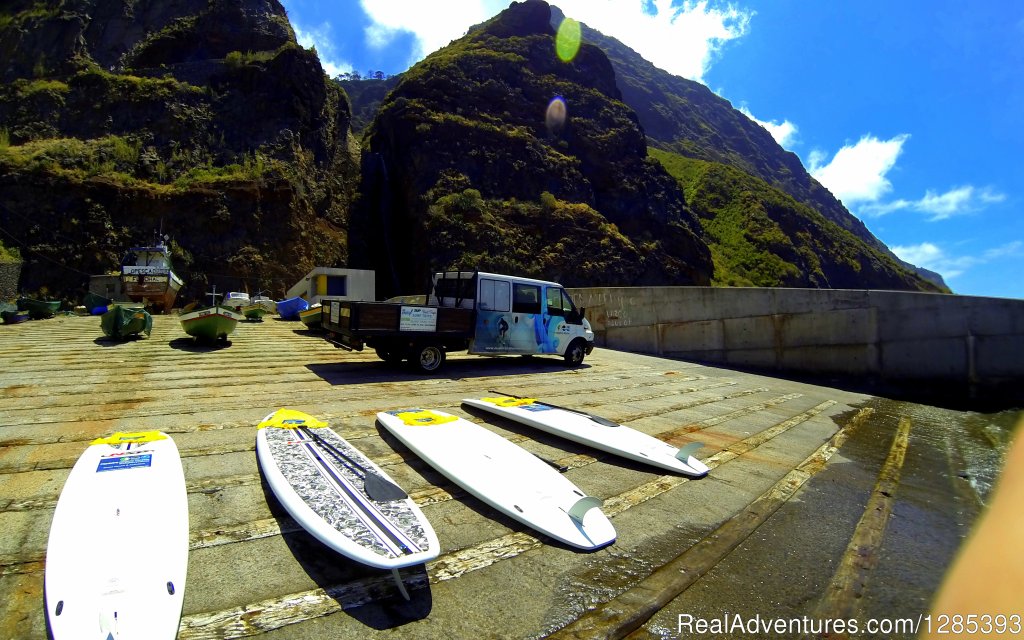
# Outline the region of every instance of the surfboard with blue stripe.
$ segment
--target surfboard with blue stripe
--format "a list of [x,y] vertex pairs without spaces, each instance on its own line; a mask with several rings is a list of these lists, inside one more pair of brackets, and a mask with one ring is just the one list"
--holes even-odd
[[[299,411],[283,409],[268,416],[260,423],[257,438],[257,452],[261,468],[274,494],[289,513],[303,528],[329,547],[354,560],[377,568],[392,569],[419,564],[438,556],[439,546],[435,532],[417,505],[377,466],[347,441],[329,428],[327,424]],[[392,487],[395,491],[383,496],[373,491],[374,483]]]

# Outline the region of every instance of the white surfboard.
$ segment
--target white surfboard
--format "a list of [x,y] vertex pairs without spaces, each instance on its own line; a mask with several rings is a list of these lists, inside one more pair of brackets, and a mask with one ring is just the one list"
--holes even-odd
[[460,487],[502,513],[566,544],[589,551],[612,543],[616,536],[614,528],[600,508],[601,500],[587,495],[574,484],[531,453],[496,434],[467,420],[439,411],[415,409],[377,413],[377,418],[385,428],[416,454]]
[[189,544],[188,503],[181,461],[174,441],[161,432],[118,433],[92,442],[77,461],[65,483],[54,513],[47,546],[44,585],[47,617],[54,640],[85,638],[97,640],[172,639],[177,635],[184,594]]
[[261,468],[274,494],[293,518],[307,531],[330,548],[354,560],[373,567],[391,569],[404,596],[408,597],[397,572],[398,568],[419,564],[437,557],[440,547],[435,532],[417,505],[387,474],[344,439],[329,428],[327,423],[295,410],[282,409],[264,418],[257,433],[257,453]]
[[695,442],[678,449],[650,435],[597,416],[551,405],[534,399],[503,396],[462,400],[465,404],[588,446],[632,460],[689,476],[702,477],[708,473],[709,468],[692,454],[704,445]]

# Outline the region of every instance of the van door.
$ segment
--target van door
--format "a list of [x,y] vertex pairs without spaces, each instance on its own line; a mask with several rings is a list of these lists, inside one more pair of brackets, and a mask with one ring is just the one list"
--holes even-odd
[[511,331],[513,324],[511,297],[511,282],[504,280],[481,277],[478,286],[476,324],[473,343],[470,348],[471,353],[488,354],[513,353]]
[[578,314],[571,299],[562,287],[548,286],[545,290],[545,306],[542,316],[542,323],[545,329],[543,353],[563,353],[569,342],[578,332],[574,326],[582,324],[581,320],[577,318]]

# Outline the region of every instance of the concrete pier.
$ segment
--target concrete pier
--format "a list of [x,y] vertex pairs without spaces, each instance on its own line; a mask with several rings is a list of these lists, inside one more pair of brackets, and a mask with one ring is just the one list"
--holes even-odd
[[801,374],[834,374],[957,387],[971,394],[999,393],[1024,387],[1024,300],[888,291],[761,288],[665,287],[607,287],[570,290],[577,305],[584,306],[601,344],[610,348],[675,357],[709,363]]
[[[567,369],[560,358],[490,358],[453,354],[440,375],[429,377],[379,361],[374,354],[339,351],[295,322],[242,323],[227,347],[194,346],[173,316],[157,316],[151,338],[118,343],[102,340],[98,318],[65,317],[0,327],[0,564],[0,638],[46,638],[43,585],[47,537],[53,510],[70,469],[91,440],[118,430],[160,429],[173,436],[183,456],[189,498],[190,558],[179,638],[536,638],[554,635],[574,637],[680,637],[679,620],[735,614],[772,619],[799,617],[909,618],[923,615],[951,559],[981,508],[1013,415],[960,412],[665,358],[599,348],[577,369]],[[403,601],[387,573],[359,565],[326,549],[290,519],[264,485],[255,454],[256,425],[263,416],[285,405],[329,421],[334,429],[384,468],[419,503],[440,536],[441,556],[428,564],[401,571],[413,599]],[[440,476],[374,423],[376,411],[415,406],[441,409],[469,418],[527,449],[568,467],[566,475],[590,495],[599,496],[619,535],[614,545],[586,554],[555,543],[498,514]],[[699,440],[710,475],[698,481],[664,473],[488,416],[471,414],[459,402],[496,390],[539,398],[606,416],[679,446]],[[140,562],[155,551],[140,541],[111,540],[103,555]],[[851,552],[872,562],[851,567]],[[889,516],[871,518],[882,507]]]

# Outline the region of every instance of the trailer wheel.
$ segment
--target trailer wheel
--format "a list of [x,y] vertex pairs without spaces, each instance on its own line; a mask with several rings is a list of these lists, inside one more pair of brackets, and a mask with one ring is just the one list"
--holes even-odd
[[577,367],[581,365],[586,354],[586,347],[585,342],[581,339],[575,339],[566,350],[564,357],[567,366],[573,367]]
[[427,344],[429,345],[420,345],[413,348],[410,362],[423,373],[431,373],[438,370],[442,365],[445,360],[445,351],[439,346]]

